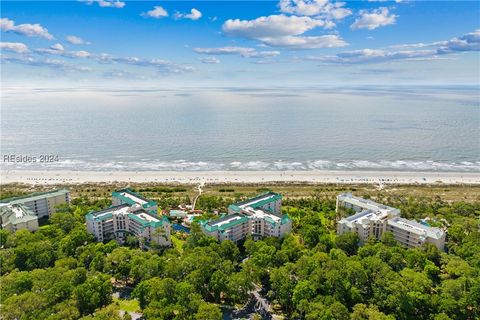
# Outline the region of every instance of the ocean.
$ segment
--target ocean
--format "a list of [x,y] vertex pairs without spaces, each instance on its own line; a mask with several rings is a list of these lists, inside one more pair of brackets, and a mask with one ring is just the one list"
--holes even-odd
[[[478,86],[440,86],[408,87],[368,86],[346,87],[332,87],[274,88],[115,88],[2,88],[1,107],[1,152],[3,169],[48,170],[140,171],[269,170],[376,170],[480,172],[480,92]],[[9,161],[11,155],[35,158],[25,161]],[[52,162],[39,162],[41,155],[51,156]]]

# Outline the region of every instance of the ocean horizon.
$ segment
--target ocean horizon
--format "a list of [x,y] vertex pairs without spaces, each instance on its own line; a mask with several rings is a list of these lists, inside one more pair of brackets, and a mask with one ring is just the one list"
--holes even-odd
[[[103,89],[26,89],[6,88],[2,97],[1,124],[2,170],[154,171],[174,171],[247,170],[261,171],[306,170],[348,170],[480,172],[480,109],[478,86],[368,86],[332,87],[301,88],[219,88],[141,89],[137,88]],[[37,157],[36,161],[9,162],[4,160],[7,155]],[[53,162],[38,162],[40,155],[55,156]]]

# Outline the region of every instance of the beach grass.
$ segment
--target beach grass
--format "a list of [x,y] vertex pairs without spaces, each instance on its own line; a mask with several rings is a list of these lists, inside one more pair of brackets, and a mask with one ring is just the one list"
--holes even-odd
[[[409,197],[424,197],[429,198],[440,197],[445,201],[460,201],[471,202],[480,200],[480,185],[442,185],[438,184],[430,185],[385,185],[380,189],[378,185],[368,184],[331,184],[293,183],[286,182],[282,183],[269,183],[249,184],[245,183],[233,184],[205,184],[201,197],[217,197],[229,201],[239,197],[251,196],[267,190],[271,190],[282,194],[284,198],[297,199],[314,196],[333,198],[341,192],[352,192],[359,196],[375,196],[379,194]],[[12,196],[61,188],[66,188],[70,190],[72,199],[83,198],[91,200],[110,200],[112,191],[126,187],[125,183],[86,183],[66,185],[33,185],[18,183],[2,184],[0,190],[0,199]],[[195,185],[188,185],[157,183],[130,183],[129,187],[135,190],[152,190],[141,193],[146,197],[159,202],[161,208],[165,209],[168,204],[185,203],[197,193]],[[174,192],[158,192],[154,190],[164,188],[174,188],[179,186],[183,187]],[[226,188],[230,192],[225,192]]]

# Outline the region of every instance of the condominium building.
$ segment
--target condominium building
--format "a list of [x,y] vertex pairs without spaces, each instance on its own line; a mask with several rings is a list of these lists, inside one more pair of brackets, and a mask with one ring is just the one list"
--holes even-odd
[[39,227],[38,222],[38,218],[35,213],[23,205],[17,204],[0,204],[0,221],[2,229],[5,229],[14,232],[21,229],[25,229],[31,231],[36,231]]
[[431,243],[443,251],[445,240],[445,233],[442,229],[427,226],[414,221],[401,218],[399,209],[380,204],[370,200],[353,196],[351,193],[345,193],[337,196],[337,212],[343,208],[352,209],[357,213],[350,216],[340,219],[337,224],[337,234],[341,235],[347,232],[354,232],[359,236],[360,244],[364,244],[368,238],[373,237],[379,240],[384,232],[392,232],[395,239],[404,246],[411,248],[423,245],[425,243]]
[[255,239],[271,236],[276,237],[283,237],[292,230],[292,222],[288,215],[281,215],[281,203],[282,199],[281,195],[272,192],[268,192],[251,199],[230,205],[228,209],[228,215],[217,220],[209,221],[201,221],[201,227],[205,234],[214,237],[220,241],[229,240],[236,242],[250,235]]
[[338,195],[336,200],[336,204],[337,212],[341,207],[345,208],[352,209],[356,212],[360,212],[365,210],[369,210],[375,212],[382,212],[388,215],[392,216],[396,216],[400,215],[400,210],[392,207],[377,203],[371,200],[353,196],[351,193],[345,193]]
[[389,231],[393,233],[395,239],[403,245],[410,248],[420,246],[425,243],[432,243],[439,249],[443,250],[445,242],[445,232],[439,228],[435,228],[413,221],[398,217],[391,219],[387,222],[387,227],[386,231]]
[[[160,217],[156,213],[156,203],[155,206],[155,214],[153,214],[153,206],[144,206],[145,203],[152,203],[148,200],[143,198],[145,202],[131,204],[130,202],[122,200],[122,203],[118,203],[119,198],[118,194],[126,191],[112,192],[112,198],[113,206],[103,210],[90,212],[86,215],[87,231],[95,236],[97,241],[108,241],[114,239],[121,243],[125,241],[128,235],[133,235],[139,239],[142,246],[149,247],[153,244],[164,246],[171,246],[171,240],[170,233],[171,231],[171,226],[168,220],[165,216]],[[122,194],[122,197],[130,198]]]
[[38,219],[41,218],[49,218],[52,214],[56,212],[58,205],[70,203],[70,194],[68,190],[63,189],[48,192],[36,193],[23,196],[0,200],[0,221],[2,229],[6,229],[14,232],[21,229],[26,229],[31,231],[35,231],[39,228]]
[[246,237],[246,235],[251,233],[251,225],[248,217],[238,214],[230,214],[232,215],[227,215],[217,220],[211,221],[201,221],[200,223],[205,234],[211,236],[215,237],[218,241],[230,240],[236,242]]
[[22,205],[33,211],[38,218],[49,217],[56,212],[56,206],[63,204],[70,204],[70,192],[64,188],[60,190],[50,191],[51,192],[34,193],[29,195],[1,200],[0,204]]
[[113,192],[112,195],[112,203],[114,206],[122,204],[128,204],[132,206],[136,204],[140,206],[145,210],[153,215],[157,215],[157,211],[158,209],[157,204],[155,201],[147,199],[130,189],[126,188],[121,190]]

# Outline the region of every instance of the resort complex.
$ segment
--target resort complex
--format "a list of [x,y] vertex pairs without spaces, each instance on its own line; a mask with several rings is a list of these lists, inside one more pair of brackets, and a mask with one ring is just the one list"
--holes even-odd
[[0,220],[2,228],[14,231],[22,229],[27,229],[31,231],[34,231],[38,229],[38,219],[50,217],[55,212],[58,205],[70,203],[70,194],[68,190],[62,189],[48,192],[36,193],[19,197],[5,199],[0,202]]
[[400,210],[395,208],[380,204],[370,200],[354,196],[350,193],[344,193],[337,196],[336,210],[348,209],[352,209],[357,213],[339,220],[337,226],[337,234],[341,235],[347,232],[353,232],[357,234],[362,245],[371,237],[378,239],[386,232],[391,232],[396,241],[409,248],[417,247],[427,243],[432,243],[438,248],[443,250],[445,242],[445,232],[441,229],[422,224],[415,221],[405,219],[400,217]]
[[2,228],[14,232],[21,229],[26,229],[30,231],[35,231],[39,229],[38,221],[38,217],[29,209],[23,205],[17,204],[8,204],[0,206],[0,216],[1,224]]
[[114,239],[121,243],[125,241],[128,235],[132,235],[138,238],[142,247],[149,247],[153,244],[161,246],[171,246],[170,229],[170,224],[168,220],[165,216],[161,217],[157,215],[157,205],[154,201],[148,200],[128,189],[124,189],[112,193],[112,206],[104,210],[91,212],[86,215],[87,231],[95,236],[97,241],[106,241]]
[[228,206],[228,214],[220,219],[212,221],[202,221],[201,224],[202,229],[205,234],[214,237],[220,241],[229,240],[237,242],[250,234],[254,240],[264,237],[282,237],[291,231],[292,226],[292,222],[288,215],[281,215],[281,206],[282,198],[280,194],[269,192],[251,199]]
[[144,210],[152,214],[156,215],[158,209],[156,201],[149,200],[127,188],[112,193],[112,202],[113,206],[124,204],[129,204],[130,206],[137,205],[141,206]]

